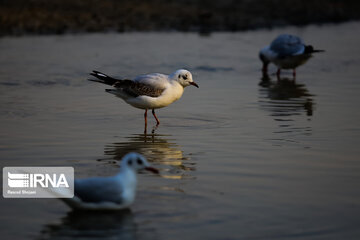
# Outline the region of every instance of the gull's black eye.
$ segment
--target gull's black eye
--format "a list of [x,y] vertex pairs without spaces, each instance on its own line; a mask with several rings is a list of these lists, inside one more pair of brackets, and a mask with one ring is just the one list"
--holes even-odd
[[184,80],[188,80],[186,79],[188,78],[187,75],[183,75],[182,77]]
[[144,162],[140,159],[137,159],[137,163],[140,165],[144,164],[142,163]]

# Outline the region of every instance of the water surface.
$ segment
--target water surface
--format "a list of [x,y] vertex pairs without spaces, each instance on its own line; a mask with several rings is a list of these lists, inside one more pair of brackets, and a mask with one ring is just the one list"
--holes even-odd
[[[140,173],[137,199],[129,211],[108,214],[71,212],[68,207],[56,199],[0,199],[2,239],[279,239],[359,239],[360,205],[360,115],[358,104],[360,100],[360,49],[358,45],[360,36],[354,29],[359,29],[360,22],[344,24],[261,30],[238,33],[216,33],[206,37],[191,33],[150,33],[96,34],[10,38],[0,38],[0,146],[1,166],[74,166],[76,177],[105,176],[118,172],[118,162],[126,152],[135,151],[145,155],[153,165],[161,170],[161,176]],[[91,70],[99,70],[111,75],[130,78],[142,73],[159,72],[170,73],[179,68],[189,68],[200,88],[187,87],[181,100],[156,112],[162,124],[151,133],[156,121],[149,117],[149,134],[143,135],[143,111],[133,108],[103,90],[107,87],[86,80]],[[326,50],[298,69],[295,82],[290,72],[285,71],[279,82],[274,75],[275,68],[271,67],[268,77],[262,77],[258,51],[280,33],[297,34],[317,48]]]

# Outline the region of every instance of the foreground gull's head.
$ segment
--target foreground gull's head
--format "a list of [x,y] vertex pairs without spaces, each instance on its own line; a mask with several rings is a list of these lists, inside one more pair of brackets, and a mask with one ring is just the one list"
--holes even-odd
[[141,170],[145,170],[150,171],[156,174],[160,172],[156,169],[150,166],[150,165],[146,159],[146,158],[141,155],[137,153],[128,153],[128,154],[124,156],[122,160],[120,165],[122,169],[126,169],[127,168],[131,169],[135,171]]
[[187,70],[183,69],[179,69],[169,76],[170,78],[179,82],[183,87],[188,87],[186,86],[192,85],[198,88],[200,87],[194,82],[192,78],[192,74]]

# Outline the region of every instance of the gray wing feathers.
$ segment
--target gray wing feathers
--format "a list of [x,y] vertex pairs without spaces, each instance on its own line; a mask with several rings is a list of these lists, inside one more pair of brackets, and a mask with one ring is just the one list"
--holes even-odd
[[105,202],[113,202],[119,204],[121,204],[123,201],[121,196],[123,191],[122,187],[114,179],[110,177],[105,177],[103,178],[92,178],[81,180],[83,179],[76,179],[74,184],[74,188],[75,192],[74,195],[80,198],[84,202],[90,202],[94,203]]
[[298,37],[292,35],[284,34],[279,36],[270,44],[270,49],[278,54],[278,57],[284,57],[301,54],[305,51],[305,46],[302,40]]
[[[98,71],[94,71],[89,74],[97,78],[96,80],[89,79],[89,80],[109,85],[114,87],[118,90],[132,97],[145,96],[155,97],[159,97],[166,88],[167,80],[167,75],[157,73],[145,75],[137,76],[134,80],[122,79],[116,79]],[[114,93],[114,90],[106,90],[109,92]]]
[[156,88],[148,84],[129,80],[122,80],[117,82],[113,85],[116,89],[117,88],[134,97],[141,96],[146,95],[144,96],[156,97],[160,96],[164,90],[164,88]]

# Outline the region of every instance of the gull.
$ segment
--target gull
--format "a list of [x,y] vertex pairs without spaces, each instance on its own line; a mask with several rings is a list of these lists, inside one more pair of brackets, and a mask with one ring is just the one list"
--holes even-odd
[[260,58],[263,63],[263,67],[262,69],[263,73],[266,73],[268,64],[272,62],[278,67],[277,74],[278,78],[280,75],[281,69],[293,69],[293,76],[296,77],[296,72],[295,68],[307,62],[308,59],[312,57],[312,53],[320,52],[324,52],[324,50],[316,50],[310,45],[305,45],[301,38],[293,35],[286,34],[282,34],[272,41],[270,45],[265,47],[260,50],[259,55]]
[[166,107],[177,100],[181,98],[185,87],[192,85],[198,88],[200,87],[193,81],[191,73],[188,70],[180,69],[169,75],[154,73],[143,75],[139,75],[132,80],[126,79],[116,79],[98,71],[94,71],[89,74],[97,78],[96,80],[90,79],[89,80],[109,85],[114,87],[114,89],[106,89],[106,92],[113,94],[122,99],[127,103],[137,108],[144,109],[145,111],[144,117],[145,121],[145,131],[146,133],[147,119],[147,113],[148,109],[152,109],[152,113],[157,123],[156,126],[160,125],[160,122],[155,113],[155,109]]
[[[157,174],[160,172],[157,169],[153,168],[143,156],[137,153],[129,153],[123,157],[120,164],[120,171],[117,175],[108,177],[95,177],[83,179],[75,179],[74,186],[74,198],[60,198],[73,209],[92,210],[119,210],[127,208],[134,202],[137,182],[136,171],[144,169]],[[61,193],[53,192],[59,196]]]

